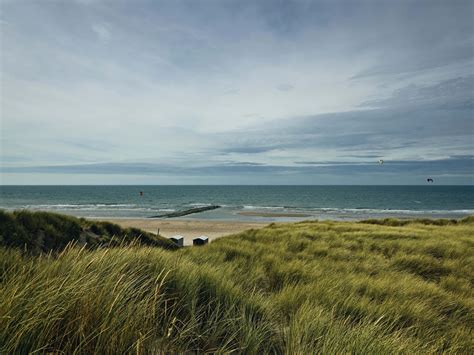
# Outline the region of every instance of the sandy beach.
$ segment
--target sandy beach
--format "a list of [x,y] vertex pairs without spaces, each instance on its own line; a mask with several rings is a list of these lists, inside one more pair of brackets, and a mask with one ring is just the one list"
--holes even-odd
[[205,235],[209,237],[210,241],[225,236],[241,232],[248,229],[257,228],[261,228],[269,224],[265,222],[251,222],[229,221],[186,220],[140,219],[108,219],[110,222],[115,223],[123,227],[133,227],[145,230],[153,233],[157,233],[159,228],[159,234],[165,237],[170,237],[176,235],[182,235],[185,239],[185,245],[192,245],[192,239],[198,236]]

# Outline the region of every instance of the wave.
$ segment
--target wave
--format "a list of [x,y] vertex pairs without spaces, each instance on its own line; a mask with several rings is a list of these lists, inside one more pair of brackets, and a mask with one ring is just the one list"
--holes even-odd
[[444,210],[436,209],[438,210],[421,210],[399,209],[382,209],[362,207],[352,208],[322,207],[299,207],[277,206],[257,206],[247,205],[242,207],[243,209],[258,210],[282,210],[304,212],[310,212],[314,214],[322,213],[327,214],[335,213],[336,214],[409,214],[417,215],[442,214],[474,214],[474,209],[466,209]]
[[474,214],[474,210],[470,209],[454,210],[418,210],[396,209],[382,209],[360,208],[315,208],[310,211],[318,212],[331,213],[329,212],[338,213],[349,213],[362,214],[360,213],[369,214],[417,214],[421,215],[426,214],[447,214],[451,213],[466,214]]
[[76,210],[93,209],[91,210],[98,209],[140,209],[144,206],[138,206],[134,204],[39,204],[37,205],[26,205],[21,208],[30,209],[43,209],[66,210]]
[[[35,210],[67,212],[77,211],[78,213],[85,212],[114,212],[112,211],[121,212],[143,212],[147,213],[154,212],[162,212],[169,213],[177,211],[173,208],[163,208],[146,206],[142,206],[135,204],[106,204],[101,203],[97,204],[46,204],[24,205],[18,208],[23,209]],[[6,209],[13,210],[17,208],[8,208]]]
[[[395,217],[400,216],[429,217],[442,217],[474,215],[474,209],[409,209],[371,208],[367,206],[360,206],[352,208],[331,207],[285,206],[235,205],[219,205],[225,209],[221,214],[233,213],[240,210],[275,212],[301,213],[308,214],[315,218],[336,218],[340,217],[345,218]],[[144,204],[126,203],[69,203],[46,204],[31,204],[14,207],[10,206],[0,206],[8,210],[23,209],[53,211],[82,215],[86,214],[96,216],[100,215],[109,216],[117,215],[118,216],[148,216],[152,214],[169,214],[183,209],[179,206],[175,206],[170,203],[162,204],[162,206],[156,206]],[[212,206],[211,204],[200,202],[189,204],[192,208],[203,208]],[[188,208],[183,206],[184,209]]]

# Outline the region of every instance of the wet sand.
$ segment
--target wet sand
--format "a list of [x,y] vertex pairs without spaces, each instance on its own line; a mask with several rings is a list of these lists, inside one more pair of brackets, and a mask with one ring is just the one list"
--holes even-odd
[[262,228],[269,224],[268,222],[252,222],[230,221],[185,220],[183,219],[175,220],[150,219],[106,219],[109,221],[117,224],[123,227],[133,227],[157,234],[159,228],[159,234],[165,237],[170,237],[176,235],[182,235],[185,239],[185,245],[191,245],[193,238],[203,235],[208,236],[210,241],[217,238],[241,232],[248,229]]
[[238,212],[238,214],[243,216],[260,217],[272,217],[276,218],[281,217],[310,217],[313,215],[301,213],[286,213],[264,212],[260,212],[254,211],[256,212]]

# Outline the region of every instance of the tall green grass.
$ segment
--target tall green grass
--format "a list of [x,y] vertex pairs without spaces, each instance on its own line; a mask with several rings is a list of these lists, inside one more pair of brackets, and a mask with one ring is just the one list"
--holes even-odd
[[357,223],[337,222],[310,222],[272,225],[259,230],[251,230],[215,241],[207,246],[173,251],[130,243],[120,248],[89,250],[71,245],[60,253],[31,256],[11,248],[0,249],[0,353],[31,352],[124,353],[215,352],[304,354],[315,353],[393,353],[418,354],[445,353],[474,354],[474,226],[472,218],[454,222],[421,220],[397,223],[392,220]]
[[192,262],[156,248],[139,246],[127,246],[122,248],[105,249],[93,251],[70,247],[57,256],[47,255],[35,258],[23,258],[18,251],[2,249],[1,254],[0,335],[1,353],[53,352],[78,353],[166,352],[197,350],[206,352],[223,351],[243,351],[258,352],[268,345],[263,343],[272,337],[265,318],[266,314],[257,305],[250,303],[236,287],[209,266],[198,268]]

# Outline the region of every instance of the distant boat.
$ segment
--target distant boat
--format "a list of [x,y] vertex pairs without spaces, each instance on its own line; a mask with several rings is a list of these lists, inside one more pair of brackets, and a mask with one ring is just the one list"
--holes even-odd
[[429,183],[433,183],[434,182],[432,178],[427,178],[427,182]]
[[384,160],[380,159],[378,162],[380,163],[378,164],[384,164]]

